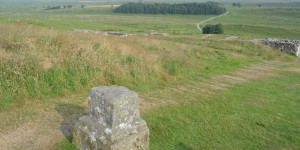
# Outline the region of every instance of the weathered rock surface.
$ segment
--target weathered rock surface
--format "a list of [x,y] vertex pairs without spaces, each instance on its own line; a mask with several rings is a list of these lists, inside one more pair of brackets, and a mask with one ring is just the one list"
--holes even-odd
[[74,143],[79,149],[86,150],[97,150],[101,149],[106,150],[122,150],[137,149],[141,150],[148,149],[149,145],[149,130],[145,121],[140,118],[139,109],[139,98],[136,93],[131,91],[124,87],[116,86],[112,86],[108,87],[97,87],[92,89],[89,96],[89,109],[88,116],[81,117],[75,127],[73,134],[73,139]]
[[292,54],[297,56],[300,57],[300,41],[296,40],[279,39],[273,38],[268,38],[264,40],[262,40],[260,41],[267,45],[275,49]]

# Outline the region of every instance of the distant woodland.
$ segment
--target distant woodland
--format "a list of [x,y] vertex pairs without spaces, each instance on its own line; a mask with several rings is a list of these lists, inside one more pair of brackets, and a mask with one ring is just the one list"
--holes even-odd
[[64,9],[68,8],[72,8],[74,6],[70,5],[65,5],[61,6],[60,5],[56,6],[49,6],[44,10],[58,9],[64,8]]
[[144,14],[182,14],[203,15],[217,15],[222,14],[226,12],[225,8],[218,5],[217,3],[213,2],[207,2],[205,3],[183,3],[177,4],[157,3],[127,3],[120,6],[115,9],[114,8],[114,12],[119,13],[125,13]]

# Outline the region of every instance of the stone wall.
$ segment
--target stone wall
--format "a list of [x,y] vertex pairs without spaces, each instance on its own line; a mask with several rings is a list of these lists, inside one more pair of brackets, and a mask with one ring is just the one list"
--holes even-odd
[[152,32],[148,34],[131,34],[119,32],[108,32],[98,31],[83,29],[74,29],[74,32],[86,33],[90,33],[102,35],[111,35],[124,37],[131,36],[169,36],[169,34],[167,33]]
[[296,40],[279,39],[270,38],[263,40],[260,41],[267,45],[273,48],[281,51],[286,52],[290,54],[295,55],[299,57],[300,57],[300,41]]
[[124,87],[116,86],[112,86],[108,87],[97,87],[92,89],[89,96],[89,111],[87,116],[81,117],[75,127],[73,134],[73,142],[79,149],[84,150],[130,150],[128,149],[137,150],[147,150],[149,146],[149,130],[145,121],[140,118],[139,107],[139,97],[135,92],[131,91]]

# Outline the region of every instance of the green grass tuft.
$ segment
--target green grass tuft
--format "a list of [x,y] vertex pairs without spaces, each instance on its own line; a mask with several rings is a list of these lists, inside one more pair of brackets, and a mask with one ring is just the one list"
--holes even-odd
[[78,148],[68,140],[65,140],[60,143],[56,145],[55,150],[78,150]]

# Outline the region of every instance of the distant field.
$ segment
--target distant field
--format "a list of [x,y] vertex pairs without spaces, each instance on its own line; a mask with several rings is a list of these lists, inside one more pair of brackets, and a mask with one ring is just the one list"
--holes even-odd
[[300,21],[300,7],[296,8],[289,8],[255,7],[244,7],[238,8],[228,7],[229,15],[217,19],[211,22],[214,23],[221,23],[225,25],[225,30],[226,34],[242,36],[253,38],[276,37],[289,38],[293,38],[300,39],[300,27],[299,29]]
[[106,8],[117,7],[121,5],[99,5],[95,4],[91,4],[89,5],[85,5],[84,8]]
[[75,29],[88,29],[104,31],[116,31],[132,33],[141,33],[160,32],[164,32],[172,34],[197,34],[199,33],[196,27],[196,23],[201,20],[211,17],[211,16],[180,15],[142,15],[120,14],[116,14],[111,12],[112,8],[87,8],[83,9],[79,8],[73,8],[75,9],[63,10],[57,10],[43,11],[38,14],[30,15],[32,14],[22,15],[11,15],[11,21],[8,16],[1,16],[0,21],[5,22],[14,22],[18,21],[45,27],[53,27],[60,30],[64,30],[71,31]]
[[[94,4],[88,3],[84,9],[80,8],[80,4],[73,5],[75,7],[70,9],[48,10],[40,9],[47,6],[46,4],[35,7],[30,10],[25,9],[27,13],[19,14],[4,14],[6,13],[0,14],[0,22],[14,22],[18,21],[30,24],[69,31],[76,29],[88,29],[104,31],[115,31],[131,33],[165,32],[171,34],[195,35],[199,35],[199,31],[195,28],[195,23],[213,16],[177,15],[147,15],[125,14],[116,14],[111,11],[119,4],[112,3]],[[273,37],[300,39],[300,31],[299,27],[300,23],[300,7],[258,7],[256,6],[236,8],[229,6],[225,6],[229,11],[228,15],[206,23],[223,23],[225,34],[239,36],[246,39]]]

